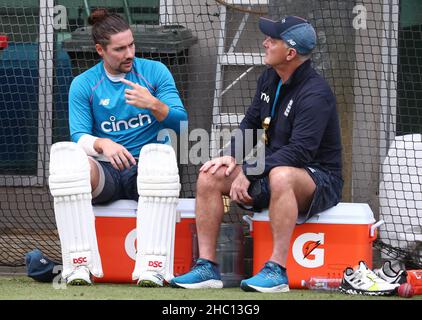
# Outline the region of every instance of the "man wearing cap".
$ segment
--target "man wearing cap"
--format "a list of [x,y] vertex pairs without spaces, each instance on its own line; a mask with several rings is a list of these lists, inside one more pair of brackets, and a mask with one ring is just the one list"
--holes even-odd
[[[327,82],[311,67],[310,55],[316,44],[316,34],[313,26],[301,17],[288,16],[278,21],[260,18],[258,27],[266,36],[263,45],[265,52],[264,62],[269,66],[258,79],[256,94],[240,125],[241,131],[264,129],[265,161],[264,168],[258,175],[244,159],[237,159],[235,151],[248,145],[244,140],[232,139],[230,146],[223,150],[223,156],[209,161],[202,166],[197,182],[196,219],[200,257],[191,271],[172,280],[170,284],[175,287],[190,288],[221,288],[223,285],[216,260],[216,244],[223,213],[222,195],[228,195],[243,208],[250,208],[256,213],[268,207],[273,240],[272,254],[261,270],[254,277],[241,281],[241,288],[246,291],[271,292],[289,292],[286,264],[291,235],[296,224],[303,223],[313,215],[336,205],[340,200],[343,183],[342,176],[340,130],[335,98]],[[245,156],[249,150],[244,150]]]

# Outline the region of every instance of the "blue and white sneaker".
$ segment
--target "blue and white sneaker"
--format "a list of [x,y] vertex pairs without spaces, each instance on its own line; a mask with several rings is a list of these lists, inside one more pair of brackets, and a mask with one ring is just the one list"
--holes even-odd
[[170,286],[177,288],[196,289],[215,288],[219,289],[223,287],[223,283],[221,280],[221,276],[217,266],[209,261],[205,259],[199,258],[194,266],[191,271],[183,275],[173,278],[170,282]]
[[289,290],[287,274],[285,269],[282,269],[280,265],[271,261],[267,261],[262,269],[254,276],[248,279],[242,281],[240,285],[241,289],[245,291],[254,291],[267,293],[284,292],[288,292]]

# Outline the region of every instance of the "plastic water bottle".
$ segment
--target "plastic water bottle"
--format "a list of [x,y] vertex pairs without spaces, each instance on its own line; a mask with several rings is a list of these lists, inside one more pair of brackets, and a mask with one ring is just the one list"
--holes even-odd
[[311,290],[336,291],[337,291],[341,283],[342,279],[340,278],[331,278],[320,276],[311,276],[307,281],[303,280],[301,282],[302,287],[305,287]]

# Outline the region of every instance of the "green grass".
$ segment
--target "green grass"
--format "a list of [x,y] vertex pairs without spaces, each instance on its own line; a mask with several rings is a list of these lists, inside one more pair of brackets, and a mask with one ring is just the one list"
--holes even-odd
[[[92,286],[86,286],[80,287],[72,286],[68,286],[63,289],[55,289],[51,283],[39,283],[25,276],[0,276],[0,300],[410,300],[401,298],[397,296],[389,297],[354,296],[335,292],[322,292],[307,290],[292,290],[288,293],[267,294],[243,292],[240,288],[211,289],[201,290],[189,290],[169,288],[141,288],[131,284],[108,284],[98,283]],[[411,300],[417,299],[422,301],[422,295],[414,296]]]

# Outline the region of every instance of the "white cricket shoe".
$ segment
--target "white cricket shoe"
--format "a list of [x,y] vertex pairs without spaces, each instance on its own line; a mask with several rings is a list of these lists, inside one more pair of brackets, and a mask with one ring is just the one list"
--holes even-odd
[[381,268],[373,270],[376,275],[389,283],[394,284],[399,284],[406,283],[407,281],[407,274],[406,270],[402,269],[397,270],[393,269],[392,264],[390,260],[387,260],[383,265]]
[[162,275],[156,272],[148,271],[146,271],[141,274],[138,280],[137,285],[141,287],[163,287],[165,283],[164,278]]
[[341,285],[339,286],[340,291],[349,294],[355,294],[381,296],[391,295],[395,294],[399,284],[391,284],[380,278],[371,270],[366,266],[365,262],[361,261],[359,263],[359,267],[355,270],[349,267],[345,269]]
[[74,269],[74,271],[67,277],[66,282],[66,284],[71,285],[92,285],[91,276],[90,277],[90,272],[87,266],[79,266]]

